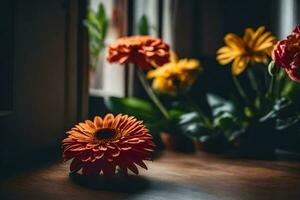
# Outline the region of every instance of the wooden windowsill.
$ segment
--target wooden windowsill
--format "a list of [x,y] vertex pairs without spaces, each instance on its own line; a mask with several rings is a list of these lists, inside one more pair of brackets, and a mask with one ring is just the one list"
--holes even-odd
[[107,200],[112,199],[181,199],[188,200],[193,199],[218,200],[229,199],[252,200],[269,199],[274,200],[279,199],[296,200],[300,200],[300,162],[282,161],[272,161],[240,160],[224,158],[220,156],[203,153],[198,153],[197,155],[168,152],[163,152],[162,156],[153,162],[148,162],[148,171],[142,170],[140,176],[131,176],[127,178],[104,179],[100,178],[96,179],[86,179],[79,175],[68,176],[68,163],[59,163],[47,167],[22,174],[5,181],[1,186],[1,199],[70,199],[75,200],[83,199],[88,200],[99,199],[103,199]]

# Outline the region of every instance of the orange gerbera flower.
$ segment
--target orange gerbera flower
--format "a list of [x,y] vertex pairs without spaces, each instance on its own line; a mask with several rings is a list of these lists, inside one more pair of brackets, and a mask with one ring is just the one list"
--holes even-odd
[[105,175],[115,175],[117,166],[124,172],[127,173],[127,169],[129,169],[136,174],[139,174],[136,165],[146,169],[147,168],[143,160],[150,160],[150,157],[155,145],[148,129],[144,126],[142,121],[138,121],[136,118],[125,115],[119,114],[115,117],[111,114],[107,114],[103,119],[97,115],[93,121],[87,120],[83,123],[80,123],[67,132],[68,137],[64,139],[62,143],[63,151],[63,156],[64,162],[73,158],[70,168],[70,172],[76,172],[82,169],[82,175],[97,175],[101,173]]
[[161,66],[169,61],[169,46],[161,40],[161,39],[149,36],[132,36],[130,37],[124,37],[120,38],[109,46],[108,56],[107,60],[112,63],[117,62],[121,64],[132,63],[136,64],[140,67],[145,70],[149,69],[152,66]]

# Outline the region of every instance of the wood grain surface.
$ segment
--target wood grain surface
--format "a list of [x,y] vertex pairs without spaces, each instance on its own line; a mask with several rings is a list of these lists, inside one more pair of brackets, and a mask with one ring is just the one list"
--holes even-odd
[[265,161],[232,159],[210,154],[201,153],[195,154],[184,154],[169,152],[163,152],[160,158],[152,162],[148,162],[148,171],[142,170],[140,176],[136,176],[132,175],[128,177],[119,176],[111,179],[101,177],[93,178],[85,178],[78,174],[68,175],[68,163],[64,164],[60,163],[37,169],[16,176],[1,183],[1,200],[30,199],[43,200],[47,199],[60,200],[64,199],[69,200],[108,200],[112,199],[149,200],[179,199],[186,200],[227,200],[231,199],[238,200],[300,200],[300,162],[296,161]]

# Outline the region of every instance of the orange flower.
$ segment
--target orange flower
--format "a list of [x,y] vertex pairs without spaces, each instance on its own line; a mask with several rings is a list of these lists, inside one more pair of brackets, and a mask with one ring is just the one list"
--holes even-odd
[[142,121],[138,121],[136,118],[125,115],[119,114],[115,117],[111,114],[107,114],[103,119],[97,115],[93,121],[87,120],[83,123],[80,123],[67,132],[68,137],[64,139],[62,143],[63,151],[63,157],[64,161],[73,159],[70,166],[70,172],[76,172],[82,169],[82,174],[87,176],[100,174],[101,173],[105,175],[115,175],[117,166],[124,172],[127,173],[127,169],[129,169],[136,174],[139,174],[136,165],[146,169],[147,168],[143,160],[150,160],[150,156],[153,151],[155,145],[148,129],[144,126]]
[[169,46],[160,39],[149,36],[133,36],[127,37],[120,38],[109,46],[108,55],[107,60],[112,63],[117,62],[121,64],[133,63],[145,70],[149,69],[153,66],[161,66],[169,61]]

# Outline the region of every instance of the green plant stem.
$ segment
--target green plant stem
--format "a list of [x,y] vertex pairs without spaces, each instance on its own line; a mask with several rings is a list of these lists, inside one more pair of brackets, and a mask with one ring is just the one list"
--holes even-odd
[[259,90],[258,81],[255,75],[255,74],[251,68],[248,68],[247,71],[248,77],[250,81],[252,87],[256,92],[258,96],[260,92]]
[[232,76],[233,80],[234,83],[241,97],[245,99],[245,101],[249,104],[250,103],[246,95],[246,94],[243,89],[237,78],[234,76]]
[[275,82],[277,82],[276,92],[275,96],[276,94],[276,98],[279,98],[281,94],[280,95],[281,91],[281,88],[283,81],[282,79],[279,79]]
[[146,79],[144,72],[140,69],[138,69],[137,73],[140,81],[146,92],[155,105],[156,105],[161,112],[165,118],[169,120],[170,118],[169,114],[167,110],[163,105],[151,88],[149,84]]
[[268,95],[270,98],[273,94],[273,91],[275,83],[275,79],[276,80],[274,76],[272,76],[270,82],[268,90]]
[[277,82],[276,87],[276,94],[275,94],[277,98],[279,98],[281,94],[281,89],[283,88],[281,88],[285,82],[286,80],[286,75],[284,71],[285,70],[280,70],[280,71],[276,77],[276,84]]

